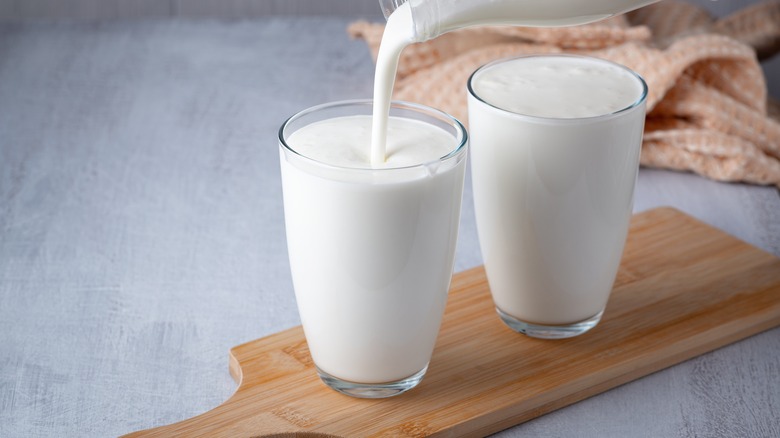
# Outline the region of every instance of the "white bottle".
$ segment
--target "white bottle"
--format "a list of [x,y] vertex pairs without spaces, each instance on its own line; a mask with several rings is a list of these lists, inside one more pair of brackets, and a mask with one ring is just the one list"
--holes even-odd
[[386,18],[403,4],[408,3],[410,8],[414,27],[415,41],[420,42],[428,40],[450,31],[476,25],[511,25],[541,27],[555,27],[586,24],[627,12],[658,1],[659,0],[378,0]]

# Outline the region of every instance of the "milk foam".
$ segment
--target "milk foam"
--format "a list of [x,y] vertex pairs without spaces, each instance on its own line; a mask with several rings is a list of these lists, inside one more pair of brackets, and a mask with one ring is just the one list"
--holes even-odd
[[387,128],[386,159],[376,165],[371,164],[368,155],[371,138],[372,117],[365,115],[356,115],[329,119],[310,124],[291,134],[287,143],[299,154],[323,163],[336,166],[354,168],[392,168],[412,166],[437,160],[453,151],[456,145],[452,136],[442,129],[431,124],[407,118],[391,117],[387,120]]
[[589,58],[560,56],[548,57],[524,57],[488,66],[476,73],[472,82],[473,92],[484,101],[498,108],[518,114],[550,118],[580,118],[600,116],[616,112],[636,104],[643,91],[641,82],[631,72],[613,64]]

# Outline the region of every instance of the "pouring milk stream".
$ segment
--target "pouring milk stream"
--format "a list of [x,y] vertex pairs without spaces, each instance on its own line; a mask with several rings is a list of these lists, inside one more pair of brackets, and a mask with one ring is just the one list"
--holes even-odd
[[395,76],[401,51],[409,44],[426,41],[449,31],[476,25],[511,25],[541,27],[556,27],[585,24],[630,11],[659,0],[378,0],[387,20],[378,55],[375,74],[371,150],[371,166],[380,166],[386,159],[385,150],[388,114]]

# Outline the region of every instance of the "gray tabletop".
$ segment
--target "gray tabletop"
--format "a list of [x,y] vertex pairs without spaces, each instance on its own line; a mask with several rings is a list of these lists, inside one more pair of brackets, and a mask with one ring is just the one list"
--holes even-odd
[[[373,66],[364,44],[346,38],[346,18],[278,18],[252,21],[153,21],[0,25],[0,437],[73,436],[112,436],[186,419],[221,404],[236,388],[226,369],[228,348],[299,324],[290,277],[284,234],[276,133],[282,121],[297,110],[327,101],[370,96]],[[780,436],[780,329],[774,329],[601,394],[498,434],[504,436]],[[669,204],[770,252],[780,256],[780,198],[775,188],[717,183],[688,174],[642,169],[636,195],[636,211]],[[468,181],[455,270],[459,271],[481,264]]]

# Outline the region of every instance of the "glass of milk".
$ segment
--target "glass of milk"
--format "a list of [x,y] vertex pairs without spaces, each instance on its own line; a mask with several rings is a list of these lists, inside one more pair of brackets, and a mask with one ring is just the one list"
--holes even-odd
[[603,315],[618,269],[632,212],[634,187],[637,176],[644,123],[647,86],[641,77],[625,67],[606,61],[588,57],[564,55],[544,55],[501,60],[485,65],[473,73],[468,83],[468,106],[473,190],[478,233],[488,280],[498,315],[510,328],[533,337],[553,339],[577,336],[595,327]]
[[418,385],[427,369],[441,322],[451,278],[459,220],[466,159],[467,133],[459,121],[433,108],[394,101],[389,112],[386,160],[378,166],[370,164],[372,104],[371,100],[328,103],[302,111],[286,121],[278,131],[287,239],[295,295],[308,346],[319,376],[330,388],[355,397],[378,398],[400,394]]

